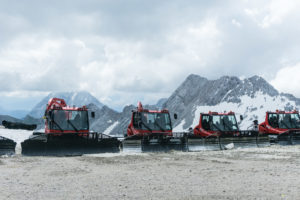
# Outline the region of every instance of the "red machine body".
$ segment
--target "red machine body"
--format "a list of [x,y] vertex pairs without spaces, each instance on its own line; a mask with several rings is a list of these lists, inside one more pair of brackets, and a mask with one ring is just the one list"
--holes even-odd
[[154,135],[167,136],[172,136],[172,128],[170,116],[169,112],[167,109],[159,110],[152,110],[144,109],[141,103],[139,101],[137,109],[132,111],[131,121],[127,129],[127,135],[128,137],[133,136],[139,136],[141,137]]
[[[120,142],[117,137],[113,137],[97,132],[89,131],[89,115],[88,110],[85,106],[81,107],[74,107],[67,106],[65,100],[57,98],[51,98],[47,105],[44,117],[45,121],[45,132],[33,132],[33,135],[28,138],[30,139],[24,140],[21,144],[23,155],[39,156],[43,155],[48,156],[70,156],[94,153],[111,152],[119,152]],[[95,118],[95,113],[91,111],[91,117]]]
[[[236,121],[235,114],[235,113],[231,111],[227,113],[210,112],[206,113],[201,113],[200,116],[199,124],[193,129],[193,132],[194,136],[204,137],[215,136],[220,136],[222,131],[232,132],[232,135],[237,136],[239,135],[239,129]],[[226,119],[229,119],[230,124],[230,128],[227,127],[223,125],[217,125],[223,123],[225,123],[221,121],[226,118]]]
[[299,116],[299,112],[295,110],[296,111],[289,111],[291,112],[285,111],[281,111],[277,110],[274,112],[266,112],[266,114],[265,121],[259,124],[259,132],[262,134],[279,135],[288,131],[291,130],[299,131],[300,129]]
[[74,107],[67,106],[66,102],[62,99],[56,98],[51,98],[48,103],[46,108],[45,115],[45,134],[50,134],[59,135],[71,133],[71,134],[86,135],[89,131],[88,111],[85,106],[81,107],[77,107],[73,106]]
[[[192,144],[200,140],[199,144],[203,143],[206,148],[211,150],[239,148],[248,148],[269,145],[268,137],[260,137],[257,130],[239,130],[238,124],[234,112],[231,111],[227,113],[210,112],[206,113],[201,113],[200,116],[199,124],[193,129],[193,133],[190,137],[189,141],[189,148],[193,150],[197,146]],[[241,121],[243,118],[241,115]]]

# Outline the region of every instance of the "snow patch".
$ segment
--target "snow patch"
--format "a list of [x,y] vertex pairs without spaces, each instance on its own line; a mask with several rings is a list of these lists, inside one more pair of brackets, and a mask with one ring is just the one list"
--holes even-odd
[[[240,129],[245,130],[249,128],[253,124],[253,120],[257,119],[259,123],[263,122],[265,118],[266,111],[275,111],[276,109],[283,110],[289,103],[295,110],[296,106],[295,102],[289,101],[286,97],[278,96],[272,97],[268,95],[262,93],[262,91],[259,91],[254,94],[253,99],[249,96],[245,95],[240,97],[241,103],[222,102],[214,106],[197,106],[195,112],[195,117],[193,122],[192,127],[195,127],[199,122],[199,117],[201,112],[207,112],[211,111],[220,112],[224,112],[225,109],[227,112],[232,111],[237,115],[243,115],[244,119],[240,124]],[[177,127],[182,127],[182,121]],[[236,116],[236,117],[239,122],[239,116]],[[283,98],[285,103],[281,103]]]
[[185,119],[184,119],[174,128],[173,129],[174,132],[180,132],[184,131],[183,126],[185,123]]
[[119,123],[117,120],[116,122],[115,122],[106,129],[103,133],[104,134],[109,135],[110,133]]
[[71,102],[74,102],[76,95],[77,97],[77,92],[74,92],[74,93],[71,98]]
[[221,101],[223,101],[228,95],[232,90],[229,90],[224,96]]

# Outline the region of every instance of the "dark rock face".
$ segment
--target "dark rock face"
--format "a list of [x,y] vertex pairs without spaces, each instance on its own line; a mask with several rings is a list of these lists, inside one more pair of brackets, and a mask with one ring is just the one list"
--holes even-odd
[[118,121],[119,117],[120,114],[106,106],[104,106],[101,108],[100,108],[93,104],[90,104],[87,106],[89,110],[89,113],[94,112],[95,112],[95,118],[89,117],[90,126],[90,130],[92,130],[96,132],[103,132],[110,126],[115,122]]
[[[163,107],[169,109],[171,113],[178,113],[179,119],[174,122],[174,126],[178,125],[182,120],[185,120],[184,129],[190,128],[195,117],[195,110],[197,106],[214,106],[222,102],[233,103],[241,103],[241,97],[245,95],[254,98],[256,93],[259,92],[262,94],[272,97],[283,96],[296,103],[296,105],[300,105],[300,99],[296,98],[289,94],[281,94],[272,86],[262,78],[258,76],[254,76],[243,80],[241,80],[237,77],[231,76],[224,76],[216,80],[209,80],[200,76],[192,74],[193,75],[188,76],[184,82],[177,88],[163,105]],[[288,109],[295,109],[292,105]]]

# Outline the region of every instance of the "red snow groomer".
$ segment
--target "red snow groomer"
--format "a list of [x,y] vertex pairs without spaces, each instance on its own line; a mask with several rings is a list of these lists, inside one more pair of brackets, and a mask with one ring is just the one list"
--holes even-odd
[[266,112],[266,114],[265,121],[260,124],[259,125],[259,132],[262,134],[269,136],[271,143],[278,143],[283,145],[287,145],[300,144],[300,121],[299,112],[295,110],[296,111],[281,111],[277,110],[274,112]]
[[[183,150],[185,144],[182,135],[176,137],[172,131],[172,125],[170,116],[169,111],[165,109],[161,110],[152,110],[144,109],[140,101],[136,110],[133,110],[132,113],[130,124],[128,125],[127,132],[124,136],[123,145],[123,151],[128,152],[134,152],[157,151]],[[176,113],[173,117],[177,118]]]
[[[85,106],[81,107],[74,107],[67,106],[66,102],[62,99],[56,98],[51,98],[47,104],[44,118],[45,120],[45,132],[34,132],[31,137],[21,143],[22,151],[23,156],[24,155],[80,155],[89,153],[110,152],[118,152],[120,143],[118,139],[104,134],[89,131],[89,114],[88,110]],[[91,112],[92,117],[95,117],[95,113]]]
[[[241,131],[238,126],[237,119],[236,121],[235,113],[230,111],[231,112],[225,113],[211,112],[205,113],[201,113],[199,123],[192,131],[188,138],[188,145],[189,151],[210,150],[222,150],[243,147],[257,147],[261,145],[269,144],[268,138],[259,135],[258,131],[252,130],[247,130]],[[243,118],[241,115],[241,121]]]

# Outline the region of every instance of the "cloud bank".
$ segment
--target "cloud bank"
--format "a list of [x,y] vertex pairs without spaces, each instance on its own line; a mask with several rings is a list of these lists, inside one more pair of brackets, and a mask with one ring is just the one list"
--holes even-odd
[[184,79],[189,74],[194,73],[210,78],[217,78],[223,75],[233,75],[241,77],[251,76],[255,74],[262,76],[272,83],[280,91],[293,93],[300,96],[300,87],[297,83],[298,79],[296,72],[300,71],[300,60],[298,54],[300,49],[299,40],[300,30],[297,26],[300,18],[298,1],[292,0],[287,2],[282,0],[262,1],[213,1],[205,2],[192,0],[187,2],[177,0],[157,1],[120,0],[112,1],[58,1],[44,2],[31,0],[26,2],[14,1],[1,1],[0,14],[0,96],[15,98],[27,98],[43,96],[51,91],[87,90],[109,106],[119,109],[128,103],[135,103],[139,100],[149,103],[155,103],[159,98],[168,96]]

